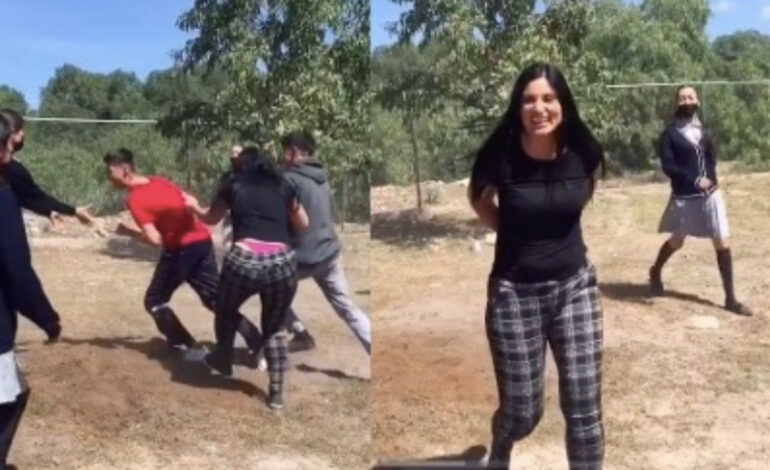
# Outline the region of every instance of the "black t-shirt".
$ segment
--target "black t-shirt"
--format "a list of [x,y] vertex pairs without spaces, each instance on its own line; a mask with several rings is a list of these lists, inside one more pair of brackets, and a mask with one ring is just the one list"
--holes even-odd
[[279,242],[290,245],[289,211],[296,198],[294,191],[285,181],[279,183],[266,180],[257,184],[232,175],[222,179],[215,198],[224,201],[231,211],[234,241],[247,238],[270,242]]
[[562,280],[571,276],[586,264],[586,249],[583,242],[580,222],[581,214],[591,195],[591,176],[595,168],[587,168],[582,159],[574,153],[566,150],[553,160],[543,162],[524,155],[512,157],[503,165],[478,163],[474,168],[474,180],[482,186],[490,185],[497,189],[499,205],[499,217],[498,232],[492,276],[505,278],[517,282],[540,282],[550,280]]

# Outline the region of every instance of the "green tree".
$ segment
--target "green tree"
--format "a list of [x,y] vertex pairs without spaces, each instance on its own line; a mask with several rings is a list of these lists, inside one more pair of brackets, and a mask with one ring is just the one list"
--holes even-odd
[[0,107],[13,109],[22,114],[26,114],[28,111],[28,105],[23,94],[19,91],[6,85],[0,85]]
[[[200,68],[222,71],[229,79],[213,102],[200,103],[181,118],[188,132],[200,135],[210,132],[234,134],[243,140],[255,142],[269,150],[276,150],[278,138],[290,129],[304,128],[314,131],[319,141],[321,154],[329,169],[333,184],[339,193],[346,191],[345,179],[353,173],[364,179],[368,167],[367,137],[370,127],[370,94],[367,87],[369,72],[369,3],[365,0],[281,0],[268,3],[256,0],[223,3],[212,0],[197,0],[192,9],[181,16],[178,23],[182,30],[197,33],[177,55],[185,71]],[[368,193],[363,197],[354,197],[354,201],[367,201],[354,210],[361,215],[368,207]],[[347,210],[343,196],[343,213]]]

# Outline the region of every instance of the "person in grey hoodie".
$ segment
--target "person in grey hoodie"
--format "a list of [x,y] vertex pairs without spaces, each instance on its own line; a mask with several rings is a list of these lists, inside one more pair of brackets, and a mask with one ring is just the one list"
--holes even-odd
[[[299,279],[313,278],[335,311],[346,323],[369,354],[371,341],[370,324],[368,316],[352,302],[340,257],[341,246],[334,228],[332,196],[327,174],[321,162],[314,157],[315,143],[311,135],[305,132],[294,132],[284,136],[281,141],[284,159],[287,168],[284,176],[294,189],[300,203],[307,211],[310,228],[294,236]],[[290,309],[285,322],[286,329],[295,334],[288,346],[290,351],[308,350],[315,347],[315,341],[299,319],[293,309]]]

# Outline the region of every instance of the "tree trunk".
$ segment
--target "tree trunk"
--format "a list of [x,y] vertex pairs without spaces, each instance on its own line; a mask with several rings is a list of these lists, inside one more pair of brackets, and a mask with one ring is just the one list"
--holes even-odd
[[346,162],[343,168],[342,177],[342,198],[341,205],[342,203],[341,218],[341,231],[344,232],[345,230],[345,223],[347,212],[347,181],[346,177],[347,173],[347,156],[346,158]]
[[417,204],[417,209],[420,214],[422,211],[421,179],[420,174],[418,148],[415,130],[415,120],[412,116],[409,120],[410,135],[413,151],[413,166],[416,186]]

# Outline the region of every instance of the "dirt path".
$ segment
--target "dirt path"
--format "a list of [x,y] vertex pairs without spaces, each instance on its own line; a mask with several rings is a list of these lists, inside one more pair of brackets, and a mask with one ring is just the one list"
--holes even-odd
[[[26,469],[170,469],[239,467],[270,470],[363,469],[370,463],[369,402],[369,361],[365,352],[326,302],[312,281],[301,284],[295,307],[319,341],[316,351],[292,355],[286,382],[287,409],[277,415],[265,406],[266,373],[239,366],[233,379],[215,378],[200,364],[184,363],[168,351],[142,307],[142,296],[151,275],[156,253],[112,240],[46,237],[34,240],[33,260],[53,302],[63,317],[64,335],[59,344],[45,346],[42,334],[24,320],[18,336],[20,354],[33,394],[9,460]],[[368,233],[362,232],[344,236],[346,269],[357,303],[369,311]],[[171,302],[186,325],[201,342],[213,340],[212,319],[189,288],[183,287]],[[257,320],[258,301],[249,302],[245,313]]]
[[[584,229],[590,257],[598,269],[605,313],[604,403],[607,469],[684,470],[764,470],[770,460],[770,320],[766,293],[770,287],[770,223],[770,175],[730,175],[723,178],[733,235],[733,253],[738,294],[756,310],[755,318],[738,318],[718,307],[724,300],[714,254],[709,242],[690,240],[663,271],[670,296],[653,299],[646,297],[646,273],[663,239],[656,232],[658,218],[667,198],[667,186],[660,184],[599,189],[585,219]],[[486,277],[491,266],[493,246],[482,243],[480,254],[473,251],[470,237],[477,233],[460,185],[448,185],[443,204],[431,207],[432,219],[419,221],[403,210],[411,204],[412,188],[378,188],[373,190],[372,271],[375,340],[372,364],[373,453],[385,459],[425,458],[458,453],[474,444],[489,444],[490,418],[497,402],[490,357],[483,327]],[[516,470],[567,469],[555,368],[548,359],[545,415],[536,431],[513,451]],[[718,321],[717,329],[699,329],[692,325],[697,315]]]

